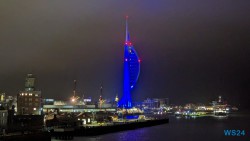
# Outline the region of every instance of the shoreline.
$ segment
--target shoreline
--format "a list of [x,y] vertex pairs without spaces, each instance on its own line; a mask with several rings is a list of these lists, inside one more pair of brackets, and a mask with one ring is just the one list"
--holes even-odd
[[30,133],[23,133],[25,134],[19,133],[11,133],[1,137],[0,139],[4,141],[17,141],[15,140],[22,141],[35,141],[33,140],[40,141],[51,141],[51,139],[69,140],[73,140],[75,136],[76,137],[80,137],[87,136],[85,137],[96,136],[106,134],[119,132],[122,131],[133,130],[141,128],[149,127],[169,123],[169,119],[168,117],[166,118],[159,119],[155,119],[140,121],[120,122],[115,122],[112,124],[103,125],[97,126],[83,126],[72,128],[58,128],[55,130],[50,131],[52,132],[45,131]]
[[111,125],[89,126],[83,126],[73,129],[75,130],[69,131],[58,132],[52,131],[51,133],[51,137],[57,139],[72,139],[72,137],[77,136],[77,137],[86,136],[94,136],[112,133],[123,131],[139,129],[140,128],[149,127],[164,124],[169,123],[169,118],[165,118],[161,119],[158,119],[142,121],[129,122],[115,123]]

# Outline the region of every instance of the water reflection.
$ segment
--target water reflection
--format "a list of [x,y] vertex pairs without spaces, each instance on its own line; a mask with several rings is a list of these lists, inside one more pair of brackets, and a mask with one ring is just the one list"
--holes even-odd
[[175,116],[176,119],[193,119],[200,118],[202,117],[196,116]]
[[131,130],[120,132],[108,134],[94,137],[78,137],[74,138],[74,141],[84,141],[82,140],[91,141],[109,141],[150,141],[149,134],[151,129],[149,128],[140,128],[142,129]]
[[213,115],[199,116],[191,116],[183,115],[179,115],[177,116],[173,116],[177,119],[193,119],[202,118],[206,118],[210,117],[211,119],[211,117],[217,119],[226,119],[230,116],[228,115]]
[[218,141],[216,140],[225,141],[244,140],[249,140],[249,134],[243,137],[236,137],[238,138],[228,137],[224,136],[224,130],[229,129],[237,129],[241,130],[250,131],[250,127],[248,123],[249,121],[250,113],[246,114],[238,114],[230,115],[225,117],[221,116],[216,116],[212,115],[208,116],[201,116],[195,117],[189,116],[173,116],[175,115],[170,116],[170,123],[166,124],[133,130],[126,131],[103,135],[95,137],[75,137],[73,141],[133,141],[149,141],[153,140],[162,141],[175,141],[184,140],[201,141],[199,140],[206,141]]

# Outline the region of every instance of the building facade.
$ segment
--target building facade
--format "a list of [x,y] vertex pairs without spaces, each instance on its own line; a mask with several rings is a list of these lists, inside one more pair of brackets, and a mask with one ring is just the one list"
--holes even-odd
[[5,93],[0,93],[0,102],[6,101],[5,100]]
[[17,96],[17,114],[20,115],[40,115],[42,110],[41,107],[41,91],[36,91],[35,88],[35,78],[33,74],[28,74],[25,81],[25,89],[24,91],[20,91],[18,95]]
[[142,102],[144,103],[142,103],[144,108],[156,108],[165,107],[169,105],[169,99],[167,98],[151,98],[153,99],[148,98],[147,99]]
[[8,110],[0,110],[0,129],[2,127],[6,127],[7,125],[7,124]]

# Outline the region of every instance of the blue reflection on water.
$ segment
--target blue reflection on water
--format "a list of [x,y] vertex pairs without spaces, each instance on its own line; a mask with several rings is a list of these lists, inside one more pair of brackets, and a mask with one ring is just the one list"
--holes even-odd
[[[197,141],[216,141],[218,140],[223,141],[246,140],[250,138],[250,123],[249,121],[250,117],[250,113],[245,114],[233,114],[225,118],[207,117],[187,118],[182,118],[178,119],[174,116],[170,117],[170,122],[167,124],[144,128],[139,129],[120,132],[109,134],[93,137],[74,137],[74,141],[115,141],[150,141],[154,140],[159,141],[177,141],[181,140],[190,141],[188,140]],[[246,131],[246,136],[242,137],[228,137],[224,136],[224,129],[237,129]]]

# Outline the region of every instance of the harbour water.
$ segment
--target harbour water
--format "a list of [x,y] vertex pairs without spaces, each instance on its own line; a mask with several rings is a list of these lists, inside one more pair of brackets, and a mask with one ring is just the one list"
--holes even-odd
[[[170,116],[170,123],[166,124],[150,127],[133,130],[126,131],[108,134],[99,136],[89,137],[74,137],[74,141],[133,141],[236,141],[234,140],[241,141],[245,141],[250,140],[250,112],[238,112],[240,113],[231,114],[226,117],[215,117],[211,116],[205,117],[195,117],[197,118],[185,117],[177,118],[173,116]],[[245,130],[245,135],[237,136],[225,136],[224,130]],[[51,140],[56,141],[55,138]]]

